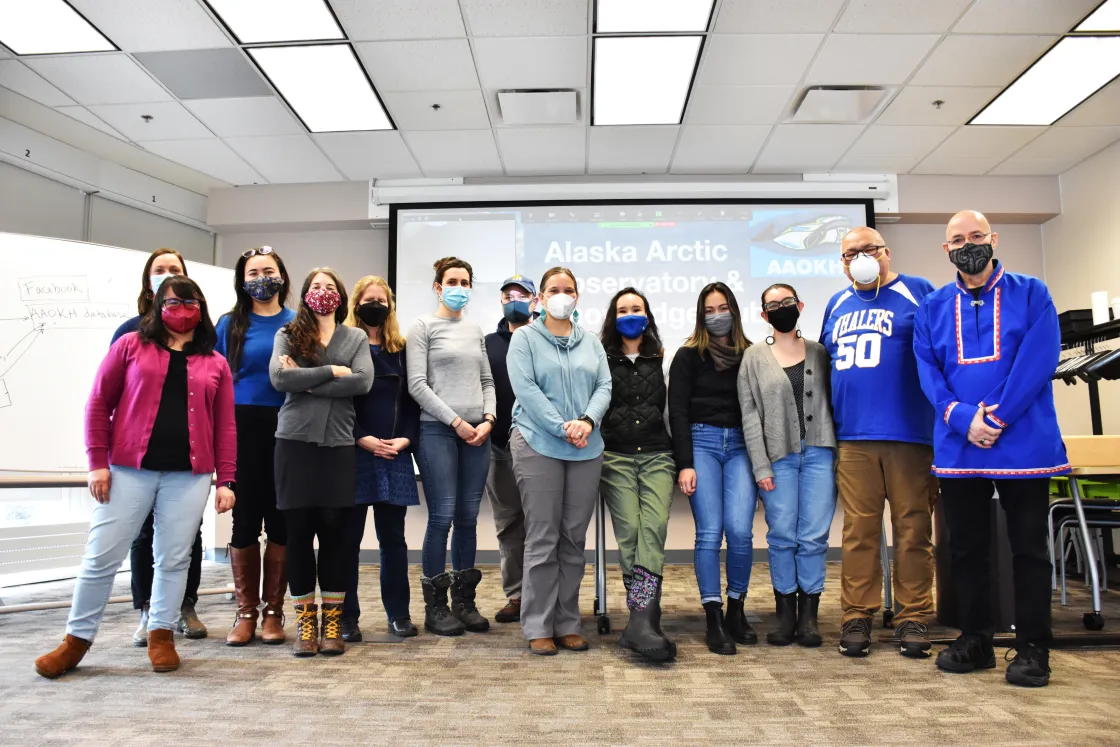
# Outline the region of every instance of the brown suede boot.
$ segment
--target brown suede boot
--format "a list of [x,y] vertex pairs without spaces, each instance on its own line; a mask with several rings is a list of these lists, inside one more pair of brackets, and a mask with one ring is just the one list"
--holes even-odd
[[314,656],[319,652],[318,607],[314,603],[304,605],[294,605],[297,613],[296,623],[296,640],[293,647],[293,655],[300,657]]
[[262,595],[265,606],[262,616],[261,633],[261,643],[274,645],[281,644],[287,639],[284,630],[285,617],[283,613],[285,594],[287,588],[286,567],[286,547],[269,541],[263,558],[264,582]]
[[56,678],[74,669],[80,662],[91,646],[89,641],[67,634],[61,644],[53,651],[36,659],[34,663],[35,669],[40,676],[51,679]]
[[319,653],[325,655],[340,655],[345,653],[346,647],[341,631],[342,613],[342,604],[327,604],[323,603],[322,608],[322,638],[319,649]]
[[260,547],[257,542],[248,547],[240,549],[229,547],[229,553],[238,607],[233,628],[226,637],[226,644],[232,646],[244,646],[253,641],[256,636],[256,624],[258,615],[261,563]]
[[180,665],[180,659],[175,649],[173,630],[157,629],[149,632],[148,649],[148,655],[153,671],[158,672],[169,672],[177,670]]

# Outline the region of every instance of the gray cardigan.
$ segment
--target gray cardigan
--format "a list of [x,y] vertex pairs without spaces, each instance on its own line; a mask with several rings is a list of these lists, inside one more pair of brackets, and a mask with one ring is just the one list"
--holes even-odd
[[[313,443],[328,447],[355,445],[353,429],[355,417],[353,397],[370,392],[374,375],[367,334],[358,328],[338,326],[325,350],[318,347],[320,362],[296,361],[300,368],[283,368],[279,358],[290,354],[289,338],[283,327],[276,333],[269,374],[273,388],[288,394],[279,414],[276,438]],[[347,366],[353,373],[344,377],[335,378],[330,365]]]
[[[774,477],[772,464],[790,454],[801,452],[800,428],[792,384],[767,343],[753,346],[746,351],[739,371],[737,383],[743,421],[744,436],[755,479],[760,480]],[[835,447],[836,443],[830,403],[830,360],[826,349],[819,343],[806,340],[804,415],[806,431],[805,442],[809,446]]]

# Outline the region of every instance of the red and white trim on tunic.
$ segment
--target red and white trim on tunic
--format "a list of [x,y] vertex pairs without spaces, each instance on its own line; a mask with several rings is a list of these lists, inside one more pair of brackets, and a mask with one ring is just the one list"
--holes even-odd
[[960,403],[955,401],[951,403],[946,409],[943,416],[943,420],[948,425],[950,417],[952,410]]
[[1002,277],[1004,273],[1004,268],[1000,267],[999,271],[995,274],[989,282],[985,289],[985,293],[986,292],[990,291],[999,281]]
[[1017,476],[1029,476],[1033,475],[1042,476],[1062,472],[1071,469],[1071,465],[1067,463],[1056,467],[1029,469],[956,469],[940,468],[933,466],[931,471],[935,474],[943,476],[954,477],[981,476],[986,477]]
[[990,420],[997,426],[1002,429],[1006,429],[1008,427],[1007,424],[991,413],[987,413],[986,417]]
[[[965,358],[964,353],[962,330],[961,294],[957,294],[956,301],[955,319],[956,325],[956,340],[959,365],[966,365],[992,362],[1000,360],[1000,315],[1001,311],[1000,300],[1001,289],[996,289],[994,299],[993,324],[993,355],[975,358]],[[996,280],[1003,275],[1001,270]]]

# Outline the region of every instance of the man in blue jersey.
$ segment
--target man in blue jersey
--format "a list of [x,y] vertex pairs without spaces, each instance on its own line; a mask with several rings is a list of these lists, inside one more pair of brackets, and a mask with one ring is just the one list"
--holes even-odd
[[927,279],[897,274],[891,270],[891,252],[880,234],[869,227],[853,228],[842,240],[842,260],[851,286],[833,296],[826,309],[820,342],[828,349],[832,362],[832,399],[838,447],[837,482],[844,514],[841,586],[842,628],[839,652],[847,656],[865,656],[870,652],[872,619],[883,603],[880,543],[885,503],[890,505],[895,551],[894,591],[901,608],[896,618],[895,641],[904,657],[928,658],[930,647],[925,620],[933,611],[932,507],[936,497],[936,481],[931,474],[934,413],[923,397],[913,352],[913,323],[920,301],[935,289]]
[[939,653],[936,666],[951,673],[995,668],[990,593],[991,500],[995,491],[1004,511],[1013,559],[1015,643],[1016,656],[1006,671],[1007,682],[1022,686],[1045,686],[1049,679],[1051,568],[1047,546],[1047,515],[1050,477],[1070,472],[1056,417],[1051,378],[1060,357],[1060,334],[1056,310],[1045,284],[1038,279],[1009,272],[992,257],[999,241],[983,214],[965,210],[950,219],[943,248],[959,272],[956,281],[925,297],[916,316],[914,345],[922,387],[936,412],[933,472],[940,478],[941,496],[948,524],[953,588],[958,600],[962,634],[953,644]]

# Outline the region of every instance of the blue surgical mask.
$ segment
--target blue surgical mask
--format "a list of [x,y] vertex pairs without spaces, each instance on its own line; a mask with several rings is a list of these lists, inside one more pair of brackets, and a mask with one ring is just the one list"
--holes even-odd
[[171,273],[165,273],[163,274],[153,274],[149,276],[150,285],[153,296],[157,293],[163,281],[172,276]]
[[530,308],[530,303],[527,301],[511,301],[503,305],[503,315],[506,320],[513,324],[522,323],[528,321],[531,315]]
[[469,303],[471,295],[471,289],[467,287],[457,286],[451,286],[442,288],[441,301],[451,311],[460,311]]
[[640,338],[648,326],[648,317],[644,315],[630,314],[616,318],[616,328],[624,338],[632,340]]

